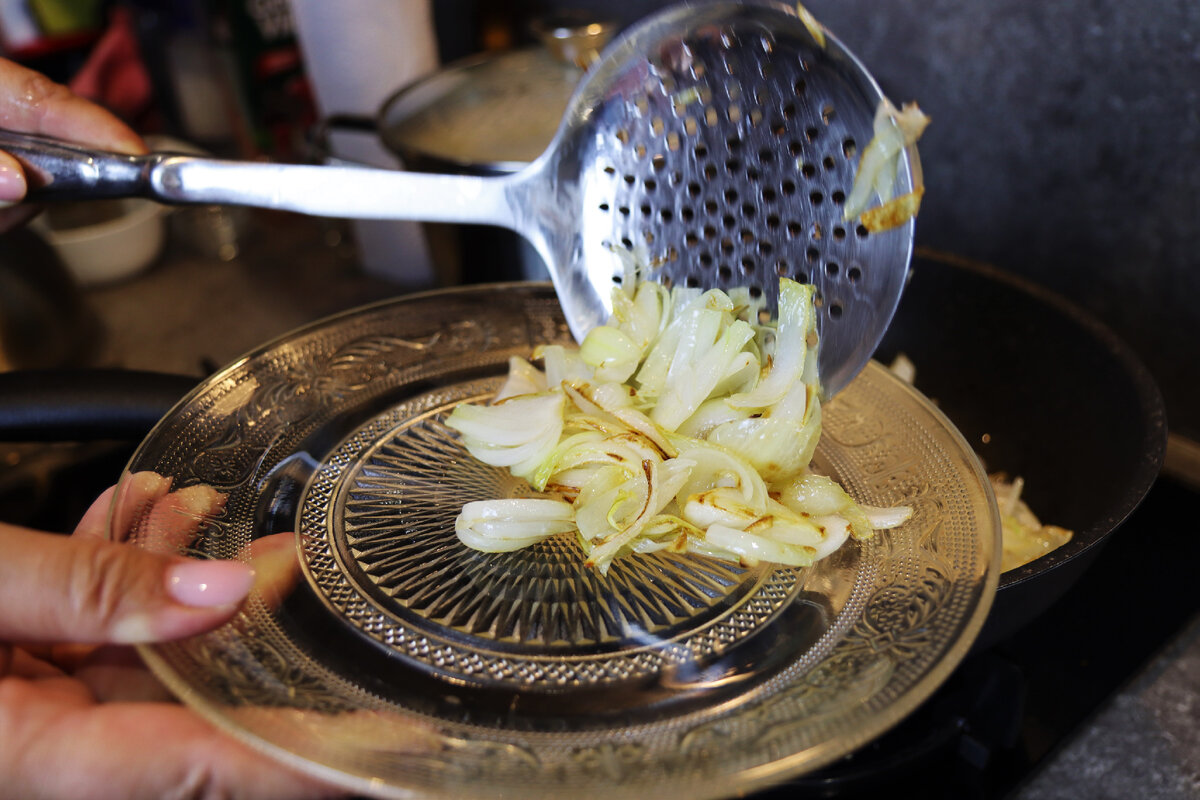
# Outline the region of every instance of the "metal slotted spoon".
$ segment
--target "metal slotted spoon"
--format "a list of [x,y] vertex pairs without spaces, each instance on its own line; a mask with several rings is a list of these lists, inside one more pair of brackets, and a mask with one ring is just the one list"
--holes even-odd
[[[0,132],[0,147],[23,161],[32,175],[30,200],[142,196],[169,203],[240,204],[325,216],[490,224],[512,229],[528,238],[548,265],[569,326],[577,339],[608,318],[613,281],[620,281],[631,254],[651,278],[674,285],[747,290],[769,315],[775,313],[780,275],[817,285],[822,372],[827,395],[834,395],[858,373],[879,343],[899,300],[912,250],[913,222],[880,234],[843,219],[843,205],[853,183],[859,152],[873,137],[873,117],[883,94],[862,65],[830,34],[821,43],[788,4],[718,2],[675,5],[637,24],[611,44],[577,89],[554,140],[544,154],[520,172],[504,177],[433,175],[349,167],[244,163],[161,153],[136,157],[90,151],[47,139]],[[898,170],[896,194],[910,191],[920,176],[915,149],[909,148]]]

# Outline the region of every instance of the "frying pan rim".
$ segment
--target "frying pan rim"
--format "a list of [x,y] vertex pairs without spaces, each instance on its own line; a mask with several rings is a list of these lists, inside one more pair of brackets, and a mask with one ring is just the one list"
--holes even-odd
[[1106,513],[1086,530],[1076,531],[1071,541],[1059,548],[1029,563],[1001,574],[998,591],[1039,579],[1088,553],[1101,544],[1136,510],[1158,477],[1165,459],[1168,432],[1164,401],[1152,374],[1131,347],[1107,325],[1089,312],[1051,289],[992,264],[924,246],[917,246],[911,273],[919,270],[921,260],[960,270],[1018,291],[1056,312],[1088,334],[1109,352],[1135,389],[1139,419],[1144,427],[1142,456],[1133,471],[1134,479],[1122,494],[1111,503]]

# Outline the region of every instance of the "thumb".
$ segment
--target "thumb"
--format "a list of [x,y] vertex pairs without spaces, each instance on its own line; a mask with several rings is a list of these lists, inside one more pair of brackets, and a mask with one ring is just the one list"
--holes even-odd
[[175,639],[203,632],[229,620],[252,586],[254,572],[241,562],[186,559],[87,537],[70,538],[0,524],[0,620],[0,641],[100,643],[127,644]]
[[9,154],[5,152],[0,152],[0,201],[6,205],[19,202],[25,195],[27,188],[26,179],[19,162]]
[[133,154],[146,152],[145,144],[138,135],[112,113],[77,95],[43,75],[6,59],[0,59],[0,96],[6,99],[0,114],[0,126],[13,130],[46,135],[101,149]]

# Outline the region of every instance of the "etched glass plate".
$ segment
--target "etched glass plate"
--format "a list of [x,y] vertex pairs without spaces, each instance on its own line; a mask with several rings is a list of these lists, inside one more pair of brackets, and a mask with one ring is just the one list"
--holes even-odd
[[431,293],[383,303],[324,321],[270,344],[207,380],[158,425],[131,460],[130,469],[172,476],[175,488],[204,483],[225,495],[224,507],[188,518],[184,527],[146,509],[119,508],[139,546],[201,557],[251,559],[261,579],[236,619],[210,634],[141,650],[156,675],[201,714],[260,749],[355,791],[399,797],[730,797],[821,766],[857,748],[903,718],[939,685],[967,651],[991,603],[999,548],[996,510],[978,461],[955,429],[926,399],[873,363],[827,407],[815,464],[865,504],[914,506],[915,514],[902,528],[847,546],[812,568],[744,567],[701,557],[659,553],[620,559],[605,576],[585,568],[576,541],[564,535],[512,554],[482,554],[463,547],[453,533],[453,520],[465,501],[528,494],[529,486],[469,457],[443,421],[457,403],[486,400],[499,384],[511,355],[528,356],[537,344],[570,340],[554,294],[544,285],[502,285]]

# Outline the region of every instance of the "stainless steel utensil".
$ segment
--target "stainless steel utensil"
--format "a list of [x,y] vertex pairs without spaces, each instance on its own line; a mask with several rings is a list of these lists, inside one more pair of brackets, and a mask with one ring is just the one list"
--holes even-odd
[[[820,304],[821,364],[827,395],[847,385],[876,348],[899,300],[912,249],[913,222],[877,235],[843,218],[843,204],[854,180],[858,150],[873,138],[873,115],[883,94],[864,68],[833,36],[811,27],[787,4],[715,2],[674,5],[636,25],[610,45],[575,93],[556,137],[543,155],[518,174],[496,177],[434,175],[345,167],[245,163],[166,154],[133,157],[99,153],[14,133],[0,135],[0,146],[23,161],[34,177],[33,200],[140,195],[171,203],[242,204],[325,216],[490,224],[513,229],[530,240],[548,264],[569,325],[576,339],[607,318],[613,282],[621,280],[632,253],[650,278],[673,284],[748,290],[752,299],[773,314],[781,274],[817,285]],[[908,151],[898,172],[896,192],[909,191],[920,175],[915,150]]]

